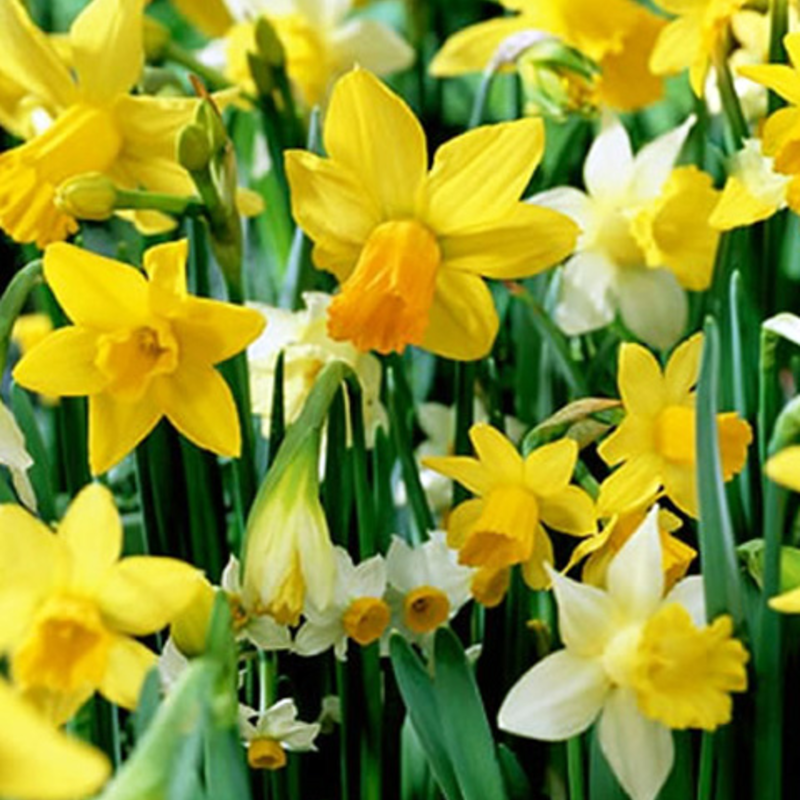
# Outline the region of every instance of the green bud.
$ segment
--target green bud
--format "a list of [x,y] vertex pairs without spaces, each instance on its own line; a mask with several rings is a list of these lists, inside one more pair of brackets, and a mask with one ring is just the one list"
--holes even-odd
[[211,144],[205,130],[195,122],[184,127],[179,134],[177,150],[179,163],[190,172],[200,172],[207,168],[212,156]]
[[274,68],[284,68],[286,61],[286,56],[284,47],[274,28],[267,18],[261,16],[257,21],[255,27],[255,39],[258,54],[265,63]]
[[247,57],[249,69],[259,95],[262,96],[268,96],[272,94],[277,87],[273,68],[258,56],[252,53],[248,53]]
[[211,154],[214,155],[220,152],[226,145],[228,141],[228,136],[219,112],[211,101],[207,99],[203,99],[198,106],[195,116],[195,124],[202,128],[206,134],[211,148]]
[[59,210],[77,219],[97,221],[103,221],[109,219],[114,212],[117,196],[117,190],[112,180],[101,173],[86,173],[72,178],[60,185],[56,192],[55,203]]

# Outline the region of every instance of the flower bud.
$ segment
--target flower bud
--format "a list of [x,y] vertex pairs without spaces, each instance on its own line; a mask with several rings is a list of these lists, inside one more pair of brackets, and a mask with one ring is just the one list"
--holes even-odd
[[266,17],[260,17],[257,21],[255,27],[255,38],[258,54],[263,61],[273,68],[284,68],[286,61],[286,55],[284,47],[275,29]]
[[114,213],[117,196],[117,190],[112,180],[103,174],[94,172],[82,174],[70,179],[59,186],[55,198],[55,204],[62,212],[78,219],[98,221],[105,221]]
[[207,634],[216,592],[214,588],[207,580],[203,579],[198,584],[197,590],[192,601],[178,617],[173,620],[170,633],[175,644],[184,655],[191,658],[201,655],[205,650]]
[[180,131],[177,150],[179,163],[190,172],[199,172],[206,169],[212,156],[210,143],[207,133],[198,123],[191,123]]

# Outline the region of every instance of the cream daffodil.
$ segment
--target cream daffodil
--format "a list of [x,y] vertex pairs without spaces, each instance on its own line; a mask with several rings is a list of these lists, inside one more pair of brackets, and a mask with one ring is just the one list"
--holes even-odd
[[238,457],[241,437],[236,405],[226,382],[213,366],[242,351],[263,330],[264,320],[257,312],[226,303],[189,296],[186,285],[187,240],[149,248],[144,257],[145,276],[138,269],[62,243],[49,246],[44,257],[44,276],[73,325],[54,331],[21,359],[13,373],[18,384],[45,394],[64,396],[89,396],[89,461],[93,475],[104,473],[140,443],[164,416],[185,436],[199,446],[225,456]]
[[544,128],[538,120],[523,120],[478,128],[439,147],[429,172],[424,130],[404,102],[364,69],[356,69],[336,83],[325,122],[324,142],[328,160],[304,151],[288,151],[286,161],[294,216],[314,243],[313,259],[317,267],[333,272],[342,286],[328,309],[328,333],[336,340],[350,340],[360,351],[401,352],[411,343],[451,359],[470,360],[484,356],[492,347],[499,324],[491,295],[481,276],[502,279],[532,275],[558,262],[571,252],[577,229],[565,216],[518,201],[543,153]]
[[247,750],[248,764],[255,769],[277,770],[286,765],[286,751],[297,752],[305,752],[317,750],[313,742],[321,730],[319,723],[307,723],[297,720],[298,710],[293,700],[285,697],[261,713],[246,706],[239,706],[239,729]]
[[200,576],[192,566],[170,558],[139,556],[120,559],[123,541],[122,523],[109,490],[93,483],[80,492],[70,506],[55,533],[17,505],[0,505],[0,651],[9,658],[11,676],[16,686],[54,721],[64,723],[96,691],[123,708],[134,709],[146,672],[155,664],[156,655],[133,638],[161,631],[193,598]]
[[525,580],[534,588],[543,588],[550,584],[544,564],[553,564],[553,550],[550,538],[542,523],[572,536],[586,536],[596,531],[596,519],[593,501],[583,490],[570,484],[578,456],[578,445],[574,440],[565,439],[542,446],[523,458],[507,438],[489,425],[479,423],[470,429],[470,437],[478,458],[460,456],[424,459],[424,464],[454,479],[478,496],[459,505],[450,515],[448,521],[448,543],[459,550],[459,562],[495,572],[516,564],[522,564]]
[[589,150],[584,167],[585,192],[569,187],[552,189],[532,197],[530,202],[555,209],[568,215],[582,228],[576,254],[565,264],[554,319],[567,335],[578,335],[609,325],[618,311],[626,327],[647,344],[663,349],[673,345],[686,327],[687,303],[684,289],[700,291],[710,286],[719,233],[708,226],[708,219],[719,197],[709,176],[693,167],[673,167],[693,123],[692,119],[646,145],[634,156],[627,132],[619,121],[610,117]]
[[[660,490],[685,514],[698,518],[695,387],[698,380],[703,343],[702,334],[696,334],[674,350],[663,373],[654,356],[644,347],[631,343],[622,344],[619,353],[618,386],[626,415],[621,424],[598,448],[599,455],[611,466],[622,465],[601,484],[598,500],[598,512],[603,516],[634,510],[652,502]],[[744,467],[752,434],[751,427],[734,413],[717,414],[717,429],[724,481],[728,481]]]
[[551,571],[564,649],[552,653],[527,672],[512,688],[499,709],[499,728],[518,735],[557,742],[580,734],[596,721],[601,750],[623,788],[633,800],[655,800],[672,768],[674,753],[671,729],[701,728],[710,731],[730,721],[732,713],[731,693],[746,690],[748,652],[732,635],[732,619],[725,614],[706,625],[702,578],[684,579],[664,598],[663,556],[654,508],[638,531],[629,539],[609,566],[606,591],[579,583]]
[[647,59],[665,22],[638,4],[629,0],[614,0],[600,4],[593,0],[500,0],[505,9],[519,14],[501,17],[465,28],[448,39],[431,64],[431,73],[438,78],[485,70],[511,38],[528,31],[541,31],[557,37],[595,61],[600,66],[600,76],[590,90],[596,104],[623,111],[635,110],[658,100],[662,92],[662,81],[649,70]]
[[27,471],[33,464],[33,460],[26,447],[24,436],[11,411],[0,401],[0,463],[8,468],[14,488],[23,504],[33,512],[37,511],[37,500]]
[[366,646],[380,639],[390,622],[391,614],[389,607],[383,598],[386,590],[386,564],[382,556],[376,555],[355,566],[349,554],[342,547],[336,547],[337,571],[332,600],[325,610],[317,609],[311,602],[307,603],[304,612],[306,620],[298,632],[294,644],[294,651],[303,656],[313,656],[334,646],[334,653],[339,660],[346,660],[348,640],[351,639],[361,646]]
[[19,242],[36,242],[40,247],[76,232],[79,223],[54,205],[55,192],[64,180],[85,172],[105,173],[120,187],[186,195],[193,192],[191,180],[175,160],[176,133],[192,119],[198,99],[164,98],[128,94],[138,79],[143,65],[143,0],[93,0],[72,24],[69,41],[74,72],[64,63],[47,37],[32,23],[20,0],[4,0],[0,5],[0,45],[4,54],[0,74],[24,87],[46,121],[37,126],[38,134],[22,145],[0,155],[0,226]]

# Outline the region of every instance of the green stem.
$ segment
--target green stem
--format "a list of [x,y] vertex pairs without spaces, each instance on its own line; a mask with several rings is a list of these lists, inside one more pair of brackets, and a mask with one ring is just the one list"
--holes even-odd
[[[783,40],[788,30],[789,21],[788,10],[788,0],[770,0],[770,26],[769,63],[774,64],[786,63],[787,55],[783,44]],[[772,113],[785,105],[785,101],[774,91],[770,91],[768,97],[768,112]]]
[[38,259],[31,262],[17,272],[11,280],[0,299],[0,374],[5,371],[13,326],[23,309],[31,290],[42,281],[42,261]]
[[718,85],[724,114],[728,123],[728,150],[733,152],[741,148],[743,141],[748,137],[748,128],[734,84],[726,55],[726,49],[723,44],[715,57],[715,68],[717,73]]
[[172,216],[192,216],[197,217],[205,214],[205,206],[202,200],[197,197],[178,196],[140,190],[127,190],[117,189],[114,208],[120,210],[141,209],[159,211]]
[[497,73],[497,66],[492,62],[482,73],[481,80],[473,104],[468,125],[468,129],[473,129],[482,124],[490,91]]
[[714,757],[715,753],[714,734],[709,732],[704,732],[702,735],[697,795],[697,800],[713,800]]
[[585,796],[585,783],[583,750],[582,741],[580,736],[573,736],[567,743],[568,776],[569,790],[569,796],[570,800],[584,800]]
[[[455,398],[456,412],[455,455],[469,455],[472,449],[469,438],[469,431],[473,424],[474,410],[474,388],[477,370],[475,362],[457,362],[455,366],[456,385]],[[453,483],[453,505],[456,505],[469,497],[469,492],[458,482]]]
[[164,60],[171,61],[182,66],[202,79],[210,90],[219,90],[232,88],[233,84],[220,72],[200,62],[193,54],[171,40],[165,45],[162,55]]

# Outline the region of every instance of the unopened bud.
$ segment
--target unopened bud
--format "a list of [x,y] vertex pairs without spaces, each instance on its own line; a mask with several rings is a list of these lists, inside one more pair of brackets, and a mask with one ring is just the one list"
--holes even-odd
[[286,56],[284,47],[275,29],[266,17],[260,17],[257,21],[255,27],[255,38],[257,51],[262,60],[270,66],[274,68],[284,68],[286,61]]
[[100,221],[107,220],[114,213],[117,196],[117,190],[112,180],[102,173],[85,173],[70,179],[60,185],[56,192],[55,203],[59,210],[77,219]]
[[216,592],[212,586],[206,579],[199,583],[193,600],[181,614],[173,620],[170,633],[174,642],[181,652],[188,657],[194,657],[202,654],[205,650],[207,634]]
[[206,131],[198,124],[194,122],[183,128],[178,136],[178,160],[181,165],[190,172],[199,172],[207,168],[212,156],[211,145]]
[[159,22],[151,17],[145,15],[144,20],[144,30],[143,41],[146,60],[149,62],[158,62],[163,60],[166,48],[171,38],[169,30]]
[[219,153],[226,145],[228,141],[227,132],[218,110],[211,101],[207,99],[203,99],[198,106],[195,116],[195,124],[199,126],[205,133],[210,143],[211,151],[212,155]]
[[277,86],[275,79],[273,68],[258,56],[252,53],[247,53],[247,58],[250,74],[256,87],[257,91],[260,96],[270,96]]

